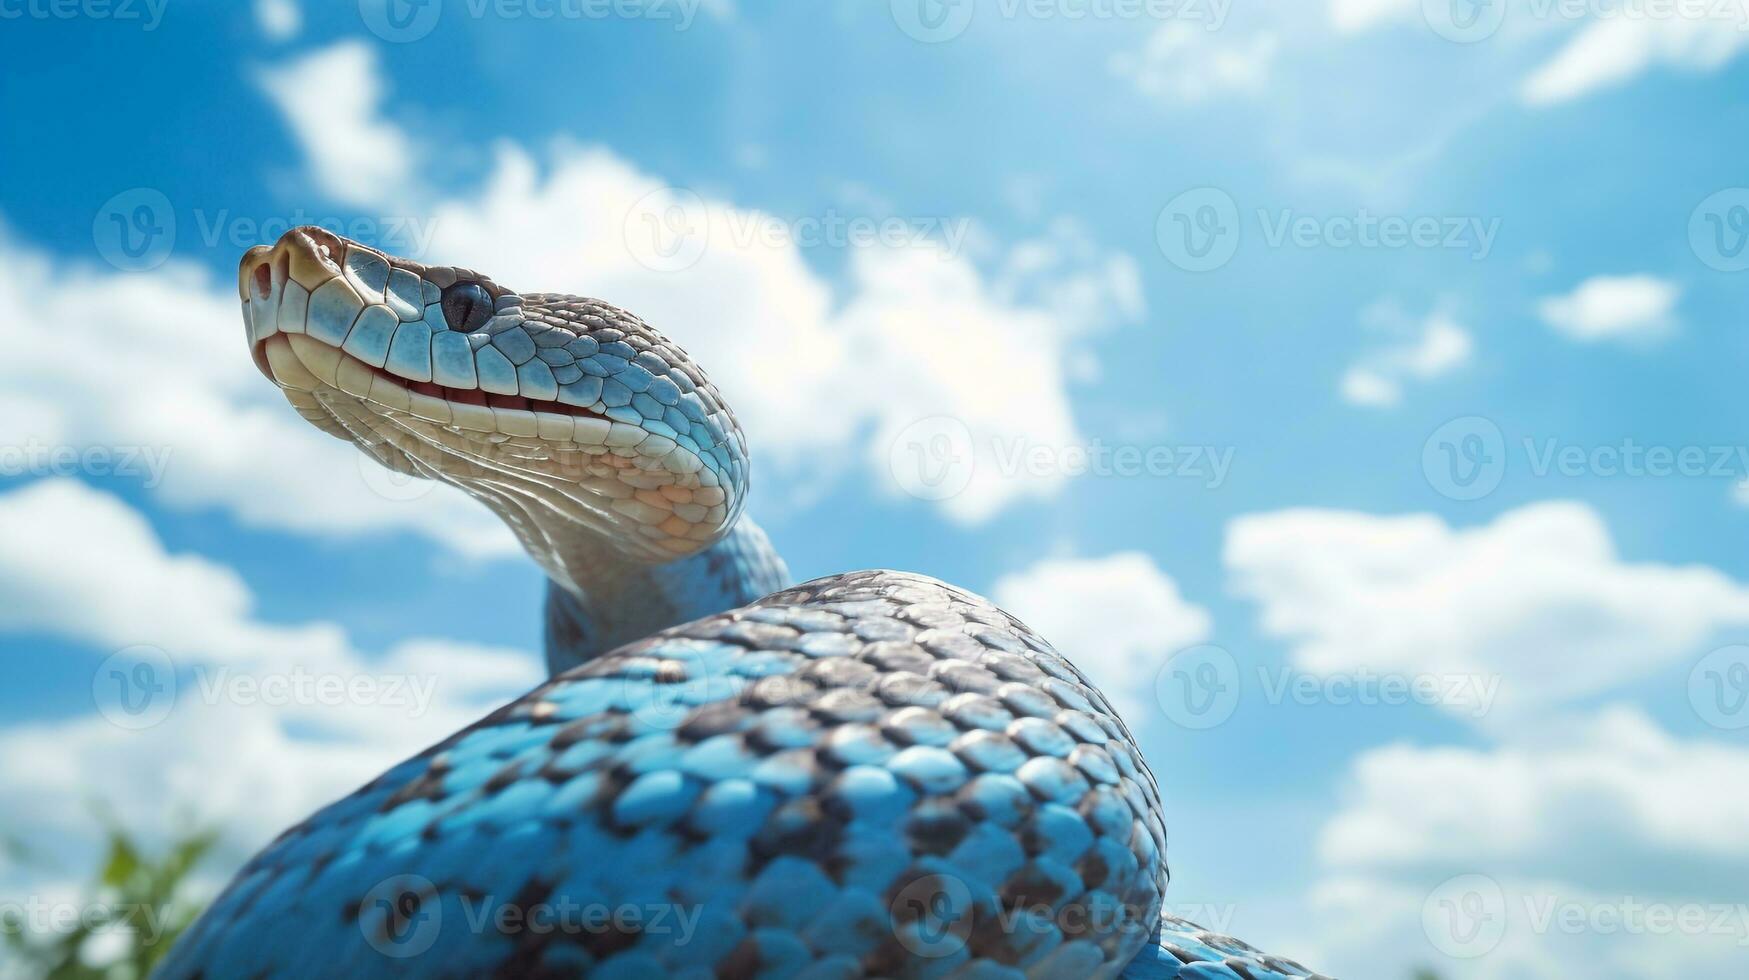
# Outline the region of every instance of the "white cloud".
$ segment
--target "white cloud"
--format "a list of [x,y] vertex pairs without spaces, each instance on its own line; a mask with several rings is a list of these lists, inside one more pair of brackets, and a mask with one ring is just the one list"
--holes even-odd
[[[1539,707],[1603,692],[1692,653],[1722,628],[1749,624],[1749,589],[1709,567],[1626,562],[1618,557],[1601,518],[1583,503],[1553,502],[1524,506],[1476,529],[1454,529],[1434,515],[1381,516],[1332,510],[1298,509],[1241,517],[1230,523],[1224,557],[1237,592],[1260,603],[1264,631],[1290,641],[1295,664],[1311,673],[1336,674],[1366,669],[1397,675],[1500,679],[1494,711],[1520,720]],[[1468,717],[1478,707],[1459,698],[1447,706]]]
[[[170,554],[142,517],[117,498],[69,480],[47,480],[0,497],[0,536],[10,543],[0,561],[0,590],[12,598],[0,615],[0,631],[62,636],[101,651],[148,644],[165,652],[179,672],[173,711],[158,725],[137,730],[117,726],[100,714],[0,728],[0,794],[9,800],[8,831],[57,855],[82,858],[97,849],[101,830],[88,817],[93,799],[127,815],[128,825],[155,839],[171,832],[179,815],[225,829],[229,861],[239,860],[285,826],[530,687],[544,675],[534,654],[433,640],[409,640],[379,658],[366,658],[333,624],[278,625],[254,618],[252,595],[235,571],[195,556]],[[279,702],[230,685],[239,677],[281,684]],[[334,699],[313,686],[316,678],[366,693]]]
[[[1740,882],[1749,871],[1749,842],[1740,831],[1749,816],[1749,750],[1719,742],[1674,737],[1634,708],[1613,707],[1592,718],[1552,719],[1527,736],[1495,748],[1389,746],[1364,753],[1351,767],[1341,808],[1321,831],[1318,856],[1325,873],[1310,902],[1329,929],[1329,958],[1319,963],[1340,970],[1345,961],[1405,971],[1412,964],[1435,962],[1448,977],[1496,980],[1529,976],[1631,976],[1662,979],[1733,972],[1749,942],[1749,909],[1741,905]],[[1497,948],[1463,947],[1483,954],[1470,960],[1444,960],[1432,948],[1423,923],[1423,908],[1440,903],[1442,884],[1459,875],[1482,875],[1500,890],[1487,909],[1506,924]],[[1642,916],[1649,906],[1701,915],[1699,932]]]
[[341,203],[380,208],[387,202],[404,200],[414,168],[415,146],[404,131],[380,115],[385,86],[375,50],[360,40],[345,40],[259,72],[259,83],[283,115],[305,153],[316,185]]
[[1265,88],[1281,44],[1273,33],[1261,32],[1237,41],[1223,41],[1199,24],[1175,21],[1158,27],[1139,51],[1114,54],[1109,63],[1110,70],[1119,77],[1126,78],[1147,96],[1170,103],[1197,103],[1227,93],[1256,94]]
[[[1072,369],[1086,367],[1089,337],[1102,328],[1140,316],[1141,298],[1134,259],[1094,248],[1069,225],[1013,248],[986,273],[943,235],[851,248],[844,289],[836,290],[811,270],[795,239],[756,231],[791,226],[774,216],[668,187],[605,150],[558,146],[543,179],[529,154],[505,144],[483,193],[437,205],[431,255],[484,270],[512,288],[592,294],[631,310],[680,342],[721,388],[748,434],[757,466],[771,463],[816,478],[862,459],[879,485],[890,488],[889,450],[908,424],[934,415],[961,419],[972,434],[977,466],[966,490],[941,502],[949,517],[980,521],[1019,499],[1053,493],[1062,476],[1028,478],[999,473],[995,449],[1016,439],[1057,447],[1079,440],[1068,395]],[[688,260],[670,267],[656,249],[656,233]]]
[[70,474],[48,454],[97,447],[112,454],[103,466],[146,483],[168,502],[181,508],[224,506],[245,523],[331,537],[352,536],[367,530],[415,530],[467,555],[500,556],[517,552],[512,536],[490,512],[456,491],[433,484],[425,497],[384,491],[390,476],[349,446],[302,422],[249,360],[234,285],[217,283],[202,269],[174,260],[148,274],[120,274],[55,262],[0,235],[0,341],[10,353],[1,362],[0,446],[8,447],[9,470],[27,475]]
[[1385,22],[1419,15],[1419,0],[1330,0],[1329,11],[1331,23],[1342,33],[1354,33],[1367,30]]
[[1159,712],[1152,700],[1155,676],[1173,653],[1208,639],[1212,620],[1205,609],[1184,599],[1175,581],[1142,552],[1125,552],[1098,559],[1049,559],[998,580],[991,591],[995,601],[1046,638],[1095,682],[1114,702],[1124,720],[1134,726]]
[[1640,883],[1661,891],[1690,879],[1683,866],[1699,861],[1728,861],[1749,868],[1749,839],[1740,830],[1749,820],[1749,751],[1723,743],[1673,738],[1637,709],[1618,707],[1494,749],[1397,745],[1368,751],[1353,764],[1345,809],[1322,830],[1318,852],[1325,863],[1349,869],[1458,869],[1469,865],[1540,878],[1589,877],[1591,885],[1606,884],[1610,872],[1585,865],[1589,855],[1611,853],[1619,870],[1632,867],[1637,875],[1668,869],[1662,880]]
[[1329,0],[1329,21],[1342,33],[1355,33],[1398,19],[1405,19],[1420,15],[1420,5],[1417,0]]
[[290,40],[298,34],[302,26],[302,13],[297,0],[256,0],[255,13],[258,26],[269,40],[280,42]]
[[1579,341],[1651,337],[1668,330],[1674,324],[1674,310],[1682,290],[1672,282],[1647,275],[1632,275],[1619,277],[1599,276],[1585,280],[1570,294],[1545,298],[1539,303],[1539,312],[1545,323],[1562,334]]
[[[1661,66],[1693,73],[1717,71],[1749,47],[1749,10],[1738,0],[1700,0],[1678,3],[1588,3],[1575,13],[1572,5],[1553,4],[1546,0],[1492,0],[1509,6],[1490,42],[1502,46],[1514,63],[1532,66],[1516,85],[1518,98],[1526,104],[1542,106],[1558,104],[1623,85]],[[1428,33],[1420,0],[1330,0],[1328,11],[1331,24],[1341,34],[1356,34],[1396,23]],[[1537,39],[1556,33],[1569,34],[1552,56],[1538,62],[1527,61],[1527,54],[1543,50]]]
[[1435,379],[1456,370],[1468,362],[1473,346],[1469,332],[1446,313],[1436,311],[1417,323],[1391,304],[1382,302],[1369,310],[1363,318],[1364,325],[1388,335],[1391,342],[1365,354],[1344,375],[1341,384],[1342,398],[1353,404],[1372,407],[1392,406],[1400,402],[1404,383],[1409,380],[1424,381]]
[[1523,82],[1519,93],[1525,102],[1535,105],[1557,104],[1622,84],[1660,65],[1692,72],[1714,72],[1749,46],[1749,33],[1743,30],[1749,8],[1733,2],[1674,5],[1694,9],[1698,15],[1633,16],[1621,14],[1588,22],[1553,57],[1533,71]]
[[[977,472],[966,490],[941,504],[957,520],[981,520],[1019,499],[1051,494],[1064,478],[1004,476],[993,458],[997,446],[1022,437],[1053,447],[1078,442],[1067,386],[1093,370],[1087,340],[1097,330],[1141,315],[1139,275],[1133,258],[1097,249],[1069,225],[1009,250],[987,275],[972,262],[964,237],[914,241],[855,249],[845,290],[836,291],[810,269],[799,246],[748,234],[772,216],[700,200],[709,243],[695,266],[666,273],[642,264],[630,236],[661,183],[604,150],[559,149],[544,181],[527,153],[505,146],[483,195],[435,203],[432,258],[485,269],[514,287],[594,294],[637,311],[684,343],[723,387],[750,434],[756,458],[818,481],[862,460],[882,488],[893,488],[887,449],[908,423],[933,414],[960,418],[976,436]],[[508,530],[487,510],[451,488],[420,483],[408,488],[347,445],[304,424],[249,362],[233,285],[176,259],[149,273],[122,274],[59,262],[0,234],[0,340],[12,353],[0,365],[0,439],[9,473],[70,475],[49,455],[96,448],[175,507],[223,507],[246,524],[337,538],[383,530],[411,530],[470,556],[506,556],[519,550]]]
[[[1093,331],[1141,316],[1140,274],[1132,257],[1095,248],[1073,225],[1060,223],[1045,237],[1013,246],[987,274],[973,260],[965,220],[920,219],[898,238],[851,246],[844,289],[835,290],[809,267],[801,244],[833,233],[666,185],[604,149],[558,145],[543,169],[525,149],[504,142],[480,192],[433,202],[428,260],[477,268],[515,289],[589,294],[630,309],[679,341],[719,385],[747,431],[756,457],[817,482],[860,456],[883,489],[898,492],[890,467],[893,446],[911,423],[941,415],[961,421],[971,434],[975,464],[966,489],[939,502],[948,517],[980,522],[1017,500],[1051,495],[1065,477],[1002,472],[996,452],[1020,439],[1056,448],[1079,443],[1067,386],[1097,371],[1085,341]],[[410,181],[409,139],[376,115],[381,86],[370,49],[345,42],[266,74],[265,83],[303,143],[317,181],[345,200],[370,200]],[[866,202],[852,207],[852,217],[877,225],[892,217]],[[351,158],[392,143],[377,169]],[[351,91],[345,112],[331,108],[338,87]]]

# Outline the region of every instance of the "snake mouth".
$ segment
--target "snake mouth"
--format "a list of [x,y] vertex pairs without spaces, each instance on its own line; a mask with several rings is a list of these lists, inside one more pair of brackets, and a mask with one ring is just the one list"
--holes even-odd
[[[401,415],[460,430],[588,445],[630,444],[634,433],[638,442],[647,437],[641,428],[618,423],[590,409],[558,402],[484,392],[404,379],[344,352],[297,335],[280,335],[254,344],[255,360],[268,378],[285,391],[329,396],[339,393],[367,403],[381,414]],[[625,430],[615,436],[615,426]]]

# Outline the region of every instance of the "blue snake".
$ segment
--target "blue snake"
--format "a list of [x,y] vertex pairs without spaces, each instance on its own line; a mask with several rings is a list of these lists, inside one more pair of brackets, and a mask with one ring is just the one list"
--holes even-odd
[[746,439],[718,390],[679,348],[633,315],[599,301],[555,294],[518,294],[469,269],[424,266],[308,227],[245,254],[238,278],[251,353],[301,416],[397,471],[451,483],[494,509],[548,574],[548,682],[294,826],[247,863],[164,960],[163,978],[423,977],[970,978],[1270,978],[1315,976],[1300,966],[1163,913],[1166,837],[1156,781],[1108,699],[1044,639],[987,600],[918,574],[868,570],[792,585],[765,535],[741,514],[749,482]]

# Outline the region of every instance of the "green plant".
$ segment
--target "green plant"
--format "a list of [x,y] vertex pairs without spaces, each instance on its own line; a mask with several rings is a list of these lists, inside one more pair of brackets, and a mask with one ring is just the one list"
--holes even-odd
[[[106,852],[95,881],[89,887],[68,929],[34,930],[35,922],[0,920],[0,940],[22,974],[49,980],[142,980],[199,913],[201,906],[186,895],[189,875],[219,839],[214,831],[197,831],[181,836],[156,857],[143,852],[129,832],[108,818]],[[29,849],[8,838],[3,849],[15,860],[30,861]],[[92,941],[101,934],[120,936],[121,940]]]

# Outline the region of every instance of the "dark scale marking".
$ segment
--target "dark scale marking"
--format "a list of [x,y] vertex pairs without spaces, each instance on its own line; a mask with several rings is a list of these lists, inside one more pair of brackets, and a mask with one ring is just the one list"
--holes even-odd
[[907,841],[916,854],[947,855],[960,843],[971,830],[972,824],[949,799],[939,797],[925,800],[913,810],[905,829]]

